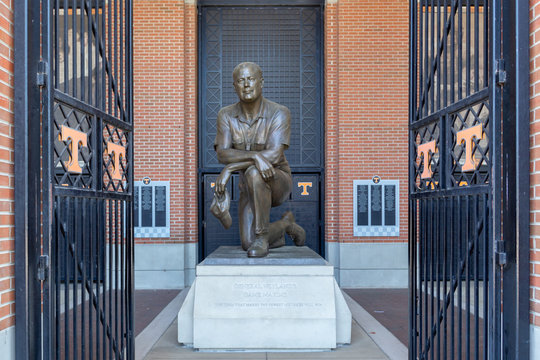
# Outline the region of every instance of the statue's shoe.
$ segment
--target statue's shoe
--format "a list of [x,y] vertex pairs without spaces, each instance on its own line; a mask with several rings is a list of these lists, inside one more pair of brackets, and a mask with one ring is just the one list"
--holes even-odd
[[265,257],[269,252],[269,247],[268,243],[265,239],[257,238],[256,239],[247,251],[247,256],[250,257]]
[[286,237],[282,236],[281,237],[270,244],[269,243],[269,248],[272,249],[281,247],[285,245],[285,238]]
[[306,238],[306,233],[304,229],[299,225],[295,223],[295,218],[291,211],[287,211],[287,212],[283,214],[282,219],[288,221],[290,224],[286,227],[285,231],[292,239],[296,246],[304,246]]

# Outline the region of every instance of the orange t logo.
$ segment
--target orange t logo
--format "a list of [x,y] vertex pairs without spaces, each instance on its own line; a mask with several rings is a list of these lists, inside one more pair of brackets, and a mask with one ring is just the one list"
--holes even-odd
[[301,194],[302,196],[306,196],[310,194],[309,193],[307,190],[307,187],[312,187],[312,182],[299,182],[298,185],[298,187],[302,187],[303,189],[302,193]]
[[62,125],[61,127],[60,140],[66,142],[71,138],[71,143],[69,144],[70,150],[70,155],[68,163],[66,164],[68,172],[82,174],[82,168],[80,167],[78,159],[79,155],[79,146],[83,147],[87,147],[87,134],[83,132],[73,129],[67,126]]
[[120,172],[120,165],[121,157],[125,159],[126,148],[120,145],[111,142],[107,142],[107,150],[108,154],[112,157],[113,161],[113,165],[114,169],[112,175],[112,180],[122,180],[122,175]]
[[473,160],[473,140],[482,138],[483,131],[481,123],[476,126],[466,129],[457,132],[457,145],[465,143],[465,162],[462,167],[462,171],[475,171],[477,163]]
[[421,175],[421,179],[431,178],[433,174],[431,170],[431,165],[429,156],[429,152],[434,153],[435,153],[435,148],[436,142],[435,140],[430,142],[419,145],[418,148],[417,153],[418,151],[418,156],[423,158],[423,165],[424,163],[423,171]]

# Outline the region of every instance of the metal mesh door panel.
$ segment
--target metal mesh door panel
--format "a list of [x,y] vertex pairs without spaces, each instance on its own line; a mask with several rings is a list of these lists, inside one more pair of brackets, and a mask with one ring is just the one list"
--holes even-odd
[[[219,222],[209,211],[213,192],[211,185],[223,165],[218,163],[214,147],[217,113],[221,107],[238,102],[232,83],[232,71],[237,64],[246,61],[256,62],[261,66],[265,80],[263,94],[268,99],[287,106],[291,112],[291,133],[290,146],[285,154],[293,170],[293,187],[304,179],[309,179],[313,184],[313,196],[295,197],[271,211],[271,221],[278,220],[285,211],[292,210],[299,224],[305,228],[308,235],[307,245],[316,251],[321,253],[320,234],[321,200],[319,182],[323,165],[321,59],[321,7],[209,7],[202,7],[200,20],[201,24],[201,42],[200,165],[202,169],[203,198],[202,221],[203,245],[202,257],[207,256],[220,245],[239,245],[237,214],[238,188],[238,177],[233,175],[231,212],[233,226],[225,231]],[[301,169],[303,174],[295,173],[296,169]],[[287,245],[293,244],[289,239]]]

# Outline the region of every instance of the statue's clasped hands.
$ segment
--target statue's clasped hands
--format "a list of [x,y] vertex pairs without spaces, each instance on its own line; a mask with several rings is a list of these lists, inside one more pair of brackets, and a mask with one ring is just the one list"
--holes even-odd
[[[225,193],[226,187],[229,180],[233,172],[249,166],[249,161],[244,163],[232,163],[225,166],[218,177],[216,181],[215,189],[215,193],[218,197],[222,197]],[[273,166],[262,154],[256,153],[252,158],[252,160],[262,177],[264,181],[268,181],[273,178],[275,174],[275,170]]]
[[275,170],[273,166],[265,157],[258,153],[254,155],[253,159],[255,163],[255,165],[259,171],[261,175],[262,178],[266,181],[267,181],[274,177],[275,173]]

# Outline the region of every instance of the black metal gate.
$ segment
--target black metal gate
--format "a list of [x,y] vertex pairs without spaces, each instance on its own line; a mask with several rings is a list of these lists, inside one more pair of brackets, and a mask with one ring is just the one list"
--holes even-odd
[[[16,86],[24,98],[18,113],[21,126],[15,136],[21,146],[16,174],[19,179],[28,178],[28,183],[18,185],[17,193],[25,197],[17,209],[19,216],[24,216],[27,224],[17,223],[17,358],[72,359],[132,359],[134,355],[133,312],[133,260],[132,201],[133,176],[132,47],[132,0],[42,0],[41,2],[21,1],[16,3],[16,21],[21,43],[16,43],[17,59],[20,63],[16,76]],[[25,227],[34,233],[23,235]],[[29,191],[35,193],[31,198],[26,195]]]
[[[217,160],[213,145],[216,132],[216,117],[220,108],[238,101],[232,85],[232,71],[237,64],[244,61],[254,61],[262,67],[265,79],[264,96],[271,100],[287,106],[291,112],[291,146],[285,153],[293,172],[293,189],[290,200],[271,211],[271,221],[278,220],[286,210],[292,210],[298,223],[306,229],[307,235],[306,245],[321,254],[324,249],[321,245],[322,219],[323,140],[322,58],[322,14],[320,1],[299,1],[300,6],[207,6],[220,1],[205,1],[200,8],[200,82],[201,86],[200,107],[200,180],[202,192],[200,196],[202,235],[201,258],[205,257],[221,245],[240,245],[237,225],[225,231],[218,220],[212,216],[209,210],[213,194],[213,184],[223,166]],[[236,225],[238,196],[236,175],[232,180],[231,216]]]
[[528,324],[528,283],[528,257],[523,247],[528,248],[528,63],[526,24],[528,20],[526,2],[475,0],[411,0],[410,132],[409,210],[410,306],[410,326],[409,359],[528,359],[528,332],[522,323]]

